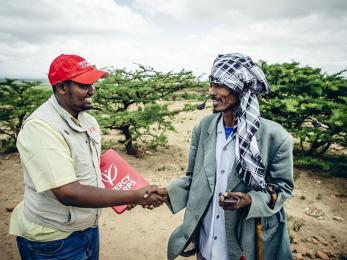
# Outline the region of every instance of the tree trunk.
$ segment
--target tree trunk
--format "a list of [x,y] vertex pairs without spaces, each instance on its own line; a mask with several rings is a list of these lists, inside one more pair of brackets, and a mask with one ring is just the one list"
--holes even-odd
[[129,129],[130,125],[129,124],[121,127],[121,131],[122,131],[125,137],[125,146],[126,150],[129,155],[133,155],[137,156],[139,152],[137,148],[133,146],[132,139],[132,137]]
[[328,142],[327,143],[323,145],[320,151],[315,154],[319,157],[323,155],[329,148],[331,144],[332,143]]

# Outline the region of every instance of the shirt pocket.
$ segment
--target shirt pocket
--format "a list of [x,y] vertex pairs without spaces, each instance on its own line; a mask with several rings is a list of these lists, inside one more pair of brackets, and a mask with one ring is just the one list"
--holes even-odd
[[41,242],[33,241],[29,241],[28,244],[28,248],[33,252],[36,254],[43,256],[52,257],[52,260],[56,254],[63,248],[63,244],[64,244],[63,240],[54,240],[56,241]]

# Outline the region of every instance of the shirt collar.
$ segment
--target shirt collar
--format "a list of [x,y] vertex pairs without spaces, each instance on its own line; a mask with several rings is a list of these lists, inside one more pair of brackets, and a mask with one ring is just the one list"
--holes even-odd
[[[64,108],[60,106],[56,98],[53,93],[50,99],[50,101],[52,105],[59,115],[67,122],[70,127],[76,131],[80,132],[84,132],[87,130],[79,123],[81,122],[77,119],[73,118],[71,114],[67,112]],[[80,114],[83,113],[82,111],[81,113],[79,113],[78,117],[80,117]]]
[[[225,131],[224,126],[223,116],[220,116],[217,122],[217,134],[221,134],[225,135]],[[235,131],[233,131],[227,139],[227,143],[229,143],[231,139],[233,139],[235,135]],[[232,127],[235,129],[236,126]]]
[[223,117],[221,116],[218,121],[217,124],[217,134],[221,134],[222,133],[223,135],[224,131],[224,128]]

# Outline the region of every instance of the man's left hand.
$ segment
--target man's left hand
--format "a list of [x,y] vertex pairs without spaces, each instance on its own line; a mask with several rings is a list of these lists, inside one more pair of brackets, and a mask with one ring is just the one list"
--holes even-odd
[[225,192],[224,194],[220,196],[219,203],[220,206],[225,210],[237,210],[248,206],[251,204],[252,200],[251,196],[245,193],[239,192]]

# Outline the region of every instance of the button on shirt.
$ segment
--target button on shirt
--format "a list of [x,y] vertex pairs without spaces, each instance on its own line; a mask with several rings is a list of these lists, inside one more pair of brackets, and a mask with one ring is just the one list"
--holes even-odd
[[209,260],[217,259],[220,260],[229,260],[227,241],[225,229],[225,217],[223,208],[219,206],[219,193],[223,194],[226,190],[229,176],[234,163],[235,156],[234,155],[234,142],[231,134],[226,140],[222,116],[217,124],[216,156],[216,177],[214,193],[213,197],[209,205],[208,210],[202,221],[202,224],[200,230],[199,245],[199,249],[203,257]]

